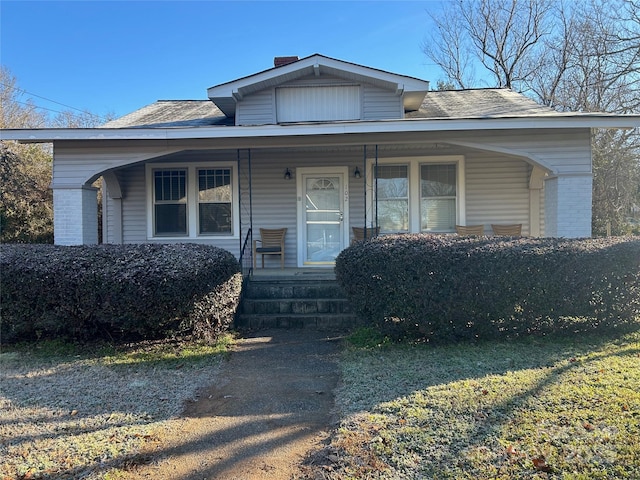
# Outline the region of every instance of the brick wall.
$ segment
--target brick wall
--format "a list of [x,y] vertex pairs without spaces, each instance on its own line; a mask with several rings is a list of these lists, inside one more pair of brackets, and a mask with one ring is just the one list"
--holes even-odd
[[545,184],[545,235],[551,237],[564,237],[571,238],[591,236],[592,198],[592,175],[567,175],[548,179]]
[[92,187],[73,189],[54,189],[53,193],[54,207],[54,243],[58,245],[70,245],[93,244],[98,243],[97,204],[96,189]]

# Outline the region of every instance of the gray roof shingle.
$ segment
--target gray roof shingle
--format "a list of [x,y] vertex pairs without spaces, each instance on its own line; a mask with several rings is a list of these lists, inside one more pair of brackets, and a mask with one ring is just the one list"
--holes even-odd
[[[424,119],[449,119],[548,116],[559,115],[553,109],[539,104],[525,96],[508,89],[479,89],[475,90],[429,91],[419,110],[407,113],[405,118]],[[223,125],[234,125],[234,118],[227,118],[211,100],[161,100],[105,124],[101,128],[146,128],[193,127]]]
[[447,118],[451,119],[462,118],[488,118],[557,115],[558,113],[550,108],[539,104],[527,97],[508,89],[488,89],[457,90],[445,91],[432,91],[427,94],[419,110],[407,113],[406,118]]
[[218,125],[233,125],[233,119],[229,120],[217,107],[211,100],[160,100],[126,115],[102,125],[102,128],[122,128],[143,127],[147,128],[192,127]]

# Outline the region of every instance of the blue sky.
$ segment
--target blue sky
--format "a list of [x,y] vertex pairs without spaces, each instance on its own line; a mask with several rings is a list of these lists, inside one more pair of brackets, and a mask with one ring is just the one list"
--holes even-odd
[[206,88],[273,67],[273,56],[297,55],[301,58],[316,53],[393,72],[430,80],[434,86],[441,74],[421,51],[429,26],[428,10],[441,7],[436,0],[412,1],[164,1],[59,1],[0,0],[0,62],[16,77],[18,86],[25,91],[23,99],[30,98],[39,106],[54,110],[69,109],[39,97],[101,115],[112,113],[120,116],[160,99],[206,99]]

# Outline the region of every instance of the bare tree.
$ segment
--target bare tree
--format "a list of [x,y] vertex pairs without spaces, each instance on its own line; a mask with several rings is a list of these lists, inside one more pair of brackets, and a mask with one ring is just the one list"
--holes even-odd
[[550,33],[548,17],[552,9],[551,0],[456,0],[447,4],[446,10],[430,13],[430,17],[437,28],[429,37],[429,42],[423,45],[423,52],[447,74],[447,81],[464,88],[473,87],[473,59],[477,60],[491,76],[493,85],[512,88],[525,79],[536,67],[533,61],[540,47],[541,38]]
[[[475,56],[477,65],[483,67],[491,86],[513,88],[521,91],[543,104],[560,111],[635,113],[640,112],[640,0],[589,0],[585,2],[553,2],[546,0],[453,0],[441,11],[430,14],[437,28],[431,32],[430,48],[423,46],[424,53],[441,68],[446,77],[438,83],[468,88],[481,86],[466,74],[466,62]],[[620,132],[594,131],[592,144],[594,177],[593,232],[603,234],[607,223],[613,227],[614,233],[625,233],[625,219],[633,205],[640,205],[640,190],[637,185],[640,178],[640,138],[637,130]],[[433,49],[455,39],[456,49],[443,48],[438,55]]]
[[[53,201],[50,187],[52,171],[52,150],[50,144],[21,144],[10,141],[1,141],[0,146],[0,242],[36,243],[49,243],[53,241]],[[0,70],[0,128],[42,128],[50,125],[63,128],[88,128],[96,126],[108,119],[102,118],[87,111],[76,114],[69,110],[62,111],[52,120],[18,87],[16,78],[3,66]],[[95,185],[100,187],[100,181]]]

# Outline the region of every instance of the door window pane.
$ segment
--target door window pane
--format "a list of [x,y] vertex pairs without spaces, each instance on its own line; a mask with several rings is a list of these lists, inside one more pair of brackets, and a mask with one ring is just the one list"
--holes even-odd
[[306,253],[305,262],[316,263],[322,263],[333,262],[341,249],[342,241],[342,194],[340,177],[326,176],[324,177],[305,177],[305,212],[306,234]]

